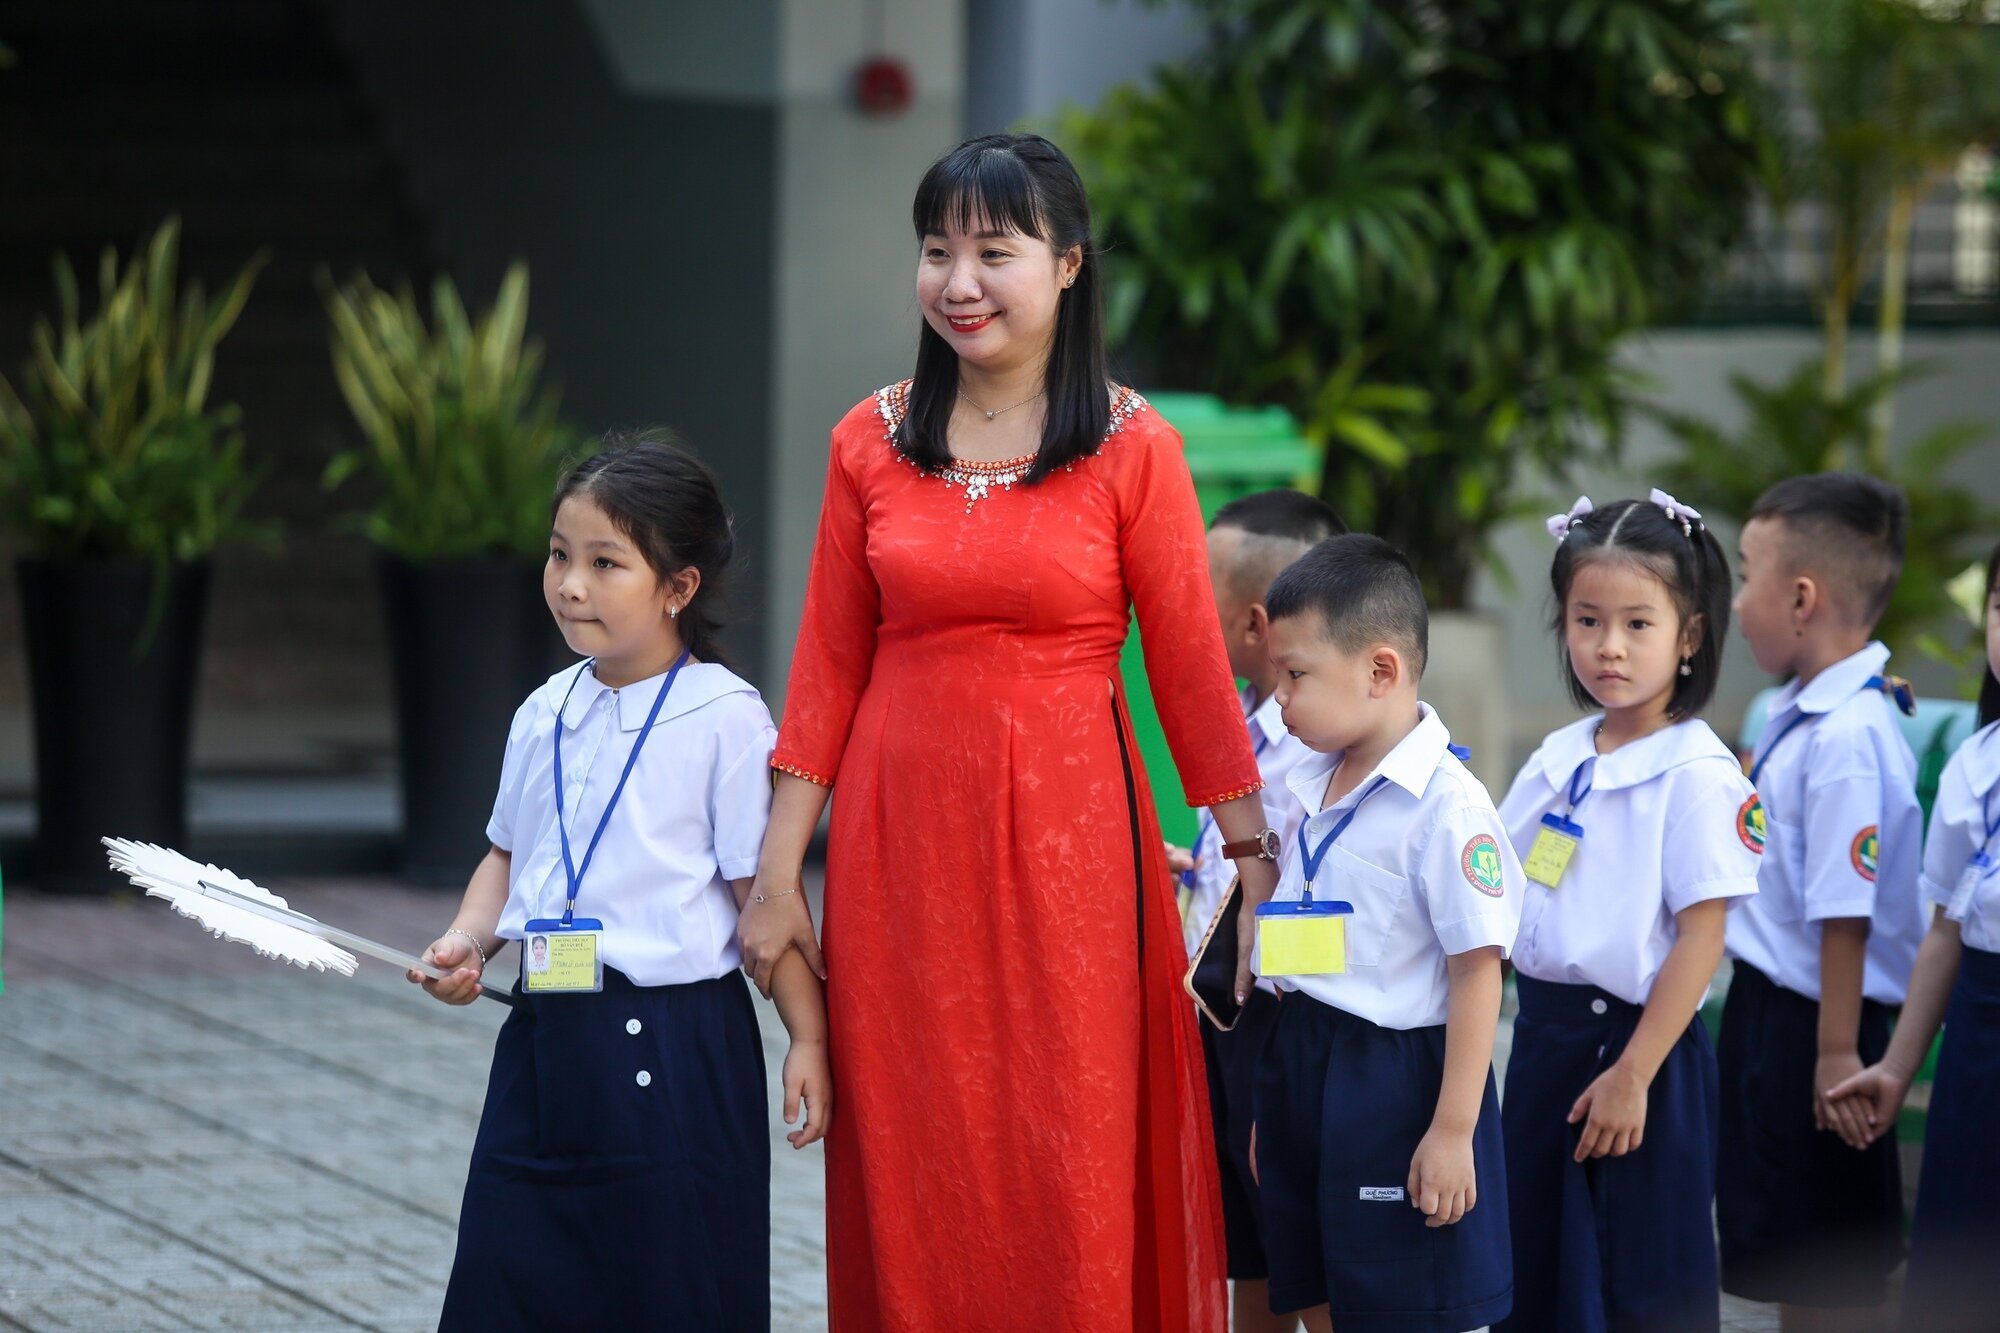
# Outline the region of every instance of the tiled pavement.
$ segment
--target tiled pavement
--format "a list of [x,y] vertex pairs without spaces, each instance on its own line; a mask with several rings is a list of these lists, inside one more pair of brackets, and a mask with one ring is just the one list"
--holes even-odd
[[[458,1206],[500,1005],[452,1009],[424,1000],[389,967],[365,959],[354,979],[297,971],[211,939],[158,903],[127,896],[85,901],[12,893],[5,904],[5,994],[0,996],[0,1330],[419,1330],[433,1327],[450,1264]],[[785,1331],[824,1328],[821,1150],[792,1151],[772,1114],[774,1327]],[[377,883],[274,885],[304,911],[386,941],[420,948],[450,916],[452,896]],[[1741,1333],[1777,1327],[1769,1308],[1725,1301],[1725,1328]],[[778,1070],[785,1037],[769,1005],[760,1004],[770,1070]]]

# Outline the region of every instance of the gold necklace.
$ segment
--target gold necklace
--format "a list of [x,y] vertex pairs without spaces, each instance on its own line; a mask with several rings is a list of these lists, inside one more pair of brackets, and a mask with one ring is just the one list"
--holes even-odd
[[1000,409],[990,410],[984,408],[960,388],[957,391],[959,397],[984,415],[987,421],[993,421],[996,417],[1038,400],[1044,396],[1043,392],[1038,392],[1029,398]]

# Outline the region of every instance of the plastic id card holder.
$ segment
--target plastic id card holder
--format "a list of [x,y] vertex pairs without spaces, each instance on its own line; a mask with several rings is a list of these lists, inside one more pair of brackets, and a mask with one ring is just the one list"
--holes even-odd
[[602,992],[603,986],[602,957],[600,947],[602,927],[598,919],[574,918],[567,922],[560,919],[534,919],[524,926],[522,990],[527,993],[538,994]]
[[1354,909],[1349,902],[1333,900],[1273,901],[1259,906],[1256,913],[1261,976],[1296,976],[1344,974],[1347,970],[1345,942],[1346,921]]
[[1558,887],[1580,843],[1584,831],[1580,826],[1550,811],[1542,817],[1540,828],[1522,867],[1530,879],[1552,889]]

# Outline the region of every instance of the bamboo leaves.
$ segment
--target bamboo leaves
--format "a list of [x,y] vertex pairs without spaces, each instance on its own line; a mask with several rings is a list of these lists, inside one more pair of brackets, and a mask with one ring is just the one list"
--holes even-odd
[[170,218],[124,266],[109,248],[98,262],[99,309],[87,317],[74,271],[64,255],[55,259],[56,317],[37,320],[17,388],[0,376],[0,512],[28,547],[42,557],[141,558],[163,564],[199,560],[223,540],[249,532],[240,514],[258,479],[246,464],[234,406],[207,407],[216,349],[240,315],[264,256],[251,259],[211,305],[198,281],[176,290],[180,229]]
[[549,500],[558,472],[581,438],[556,416],[557,392],[539,386],[543,359],[539,345],[525,338],[529,273],[519,262],[507,271],[492,306],[474,319],[448,277],[433,282],[429,326],[409,289],[386,293],[362,277],[326,291],[335,378],[368,445],[335,458],[323,478],[330,488],[364,472],[380,486],[380,500],[364,519],[364,530],[374,543],[413,561],[505,554],[536,557],[546,544]]

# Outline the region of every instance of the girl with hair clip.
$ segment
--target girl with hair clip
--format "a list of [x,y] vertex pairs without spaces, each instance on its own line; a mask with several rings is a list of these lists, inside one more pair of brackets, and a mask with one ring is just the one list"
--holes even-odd
[[1719,1326],[1718,1265],[1711,1220],[1718,1116],[1716,1056],[1698,1012],[1723,953],[1728,905],[1755,892],[1763,826],[1755,791],[1729,747],[1699,716],[1715,690],[1730,613],[1730,575],[1723,552],[1696,510],[1655,489],[1648,500],[1625,500],[1597,510],[1587,498],[1548,522],[1558,546],[1551,573],[1560,668],[1572,699],[1593,714],[1549,735],[1524,766],[1499,811],[1530,880],[1513,955],[1520,1007],[1501,1106],[1516,1276],[1513,1313],[1495,1327],[1519,1333],[1599,1333],[1608,1329],[1713,1330]]
[[[588,660],[554,675],[519,707],[509,734],[484,857],[450,926],[424,953],[447,977],[408,976],[445,1003],[470,1003],[483,988],[486,963],[508,940],[534,940],[497,1041],[461,1210],[458,1243],[439,1328],[707,1329],[749,1333],[770,1328],[769,1130],[763,1046],[734,932],[765,835],[774,726],[758,693],[720,660],[715,605],[735,543],[712,473],[689,453],[656,439],[610,447],[579,464],[557,486],[543,593],[567,643]],[[782,1078],[790,1142],[800,1149],[825,1134],[832,1108],[820,982],[795,955],[779,964],[771,986],[792,1041]]]
[[1927,1333],[1971,1333],[1994,1326],[1991,1262],[2000,1249],[2000,1151],[1992,1130],[1992,1108],[2000,1103],[2000,674],[2000,546],[1988,558],[1985,605],[1986,668],[1979,699],[1979,730],[1958,748],[1942,775],[1926,842],[1921,885],[1935,912],[1919,951],[1906,1002],[1882,1060],[1830,1090],[1830,1100],[1854,1099],[1865,1108],[1870,1142],[1894,1131],[1907,1092],[1942,1023],[1944,1033],[1926,1120],[1922,1164],[1910,1234],[1902,1327]]

